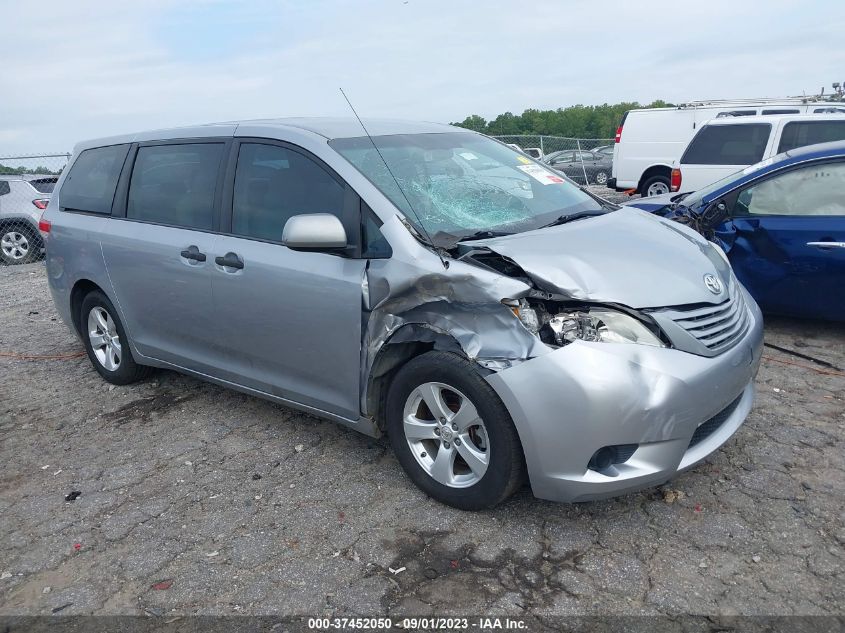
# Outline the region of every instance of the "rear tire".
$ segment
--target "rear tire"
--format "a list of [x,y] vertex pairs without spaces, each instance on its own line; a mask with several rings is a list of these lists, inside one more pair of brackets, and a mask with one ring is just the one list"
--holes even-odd
[[398,460],[409,477],[419,488],[438,501],[463,510],[478,510],[494,506],[511,496],[524,481],[525,471],[524,456],[517,432],[504,405],[495,392],[479,374],[475,365],[466,359],[453,353],[433,351],[414,358],[401,368],[392,380],[386,403],[386,424],[390,442]]
[[35,229],[22,221],[9,224],[0,229],[0,258],[6,265],[16,265],[34,262],[40,259],[43,245],[39,235]]
[[665,194],[670,192],[670,181],[668,177],[661,175],[657,175],[651,177],[644,182],[640,190],[641,196],[646,197]]
[[125,331],[110,300],[99,289],[89,293],[82,302],[79,318],[80,330],[88,357],[94,368],[107,382],[117,385],[124,385],[139,381],[150,375],[153,368],[137,364],[133,358]]
[[604,171],[600,171],[595,174],[594,180],[595,184],[602,185],[606,185],[608,178],[608,173]]

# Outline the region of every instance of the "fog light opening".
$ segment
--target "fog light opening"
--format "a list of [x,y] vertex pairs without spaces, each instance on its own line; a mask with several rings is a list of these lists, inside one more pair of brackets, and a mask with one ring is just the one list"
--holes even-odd
[[625,444],[623,445],[616,445],[606,446],[599,449],[593,454],[588,464],[588,468],[607,476],[615,476],[619,473],[614,466],[625,462],[631,457],[638,447],[638,444]]

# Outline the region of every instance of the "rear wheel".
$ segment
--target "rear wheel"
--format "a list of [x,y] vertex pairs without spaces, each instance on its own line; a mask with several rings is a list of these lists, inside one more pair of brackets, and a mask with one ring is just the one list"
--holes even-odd
[[29,263],[37,260],[41,254],[41,241],[34,229],[21,223],[17,223],[0,228],[0,260],[9,265]]
[[402,467],[418,487],[440,502],[465,510],[477,510],[493,506],[508,498],[522,483],[524,475],[524,458],[516,430],[501,400],[469,361],[455,354],[443,352],[429,352],[413,359],[398,371],[392,382],[387,399],[387,426],[391,445]]
[[668,177],[661,175],[657,175],[651,177],[644,182],[641,191],[642,197],[647,197],[666,194],[670,192],[670,182]]
[[601,185],[606,185],[608,178],[608,174],[604,171],[600,171],[596,173],[594,179],[595,183]]
[[122,325],[112,304],[101,291],[92,291],[83,300],[80,313],[80,325],[87,354],[95,370],[109,383],[123,385],[138,381],[148,376],[153,368],[137,364],[134,360]]

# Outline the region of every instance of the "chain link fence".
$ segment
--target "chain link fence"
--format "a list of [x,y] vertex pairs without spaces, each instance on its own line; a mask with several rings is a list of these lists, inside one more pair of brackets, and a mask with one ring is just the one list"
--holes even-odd
[[548,164],[579,184],[596,185],[605,185],[612,172],[613,149],[614,139],[584,139],[542,135],[506,135],[493,137],[522,151]]
[[41,214],[46,207],[58,177],[70,158],[70,154],[44,154],[36,155],[0,156],[0,266],[24,264],[42,259],[44,250],[38,226]]

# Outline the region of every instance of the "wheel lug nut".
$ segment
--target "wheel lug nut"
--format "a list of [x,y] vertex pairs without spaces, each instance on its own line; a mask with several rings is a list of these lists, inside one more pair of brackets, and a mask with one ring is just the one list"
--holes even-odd
[[445,418],[441,418],[443,417],[439,418],[439,422],[441,425],[445,425],[446,421]]
[[455,446],[459,446],[461,445],[461,441],[460,438],[456,438],[454,441]]
[[439,427],[436,427],[434,428],[434,432],[436,435],[440,435],[441,433],[441,431]]
[[449,449],[450,447],[450,443],[447,441],[446,440],[443,444],[443,446],[445,449]]
[[457,425],[454,423],[452,423],[451,426],[452,430],[457,431],[458,429]]

